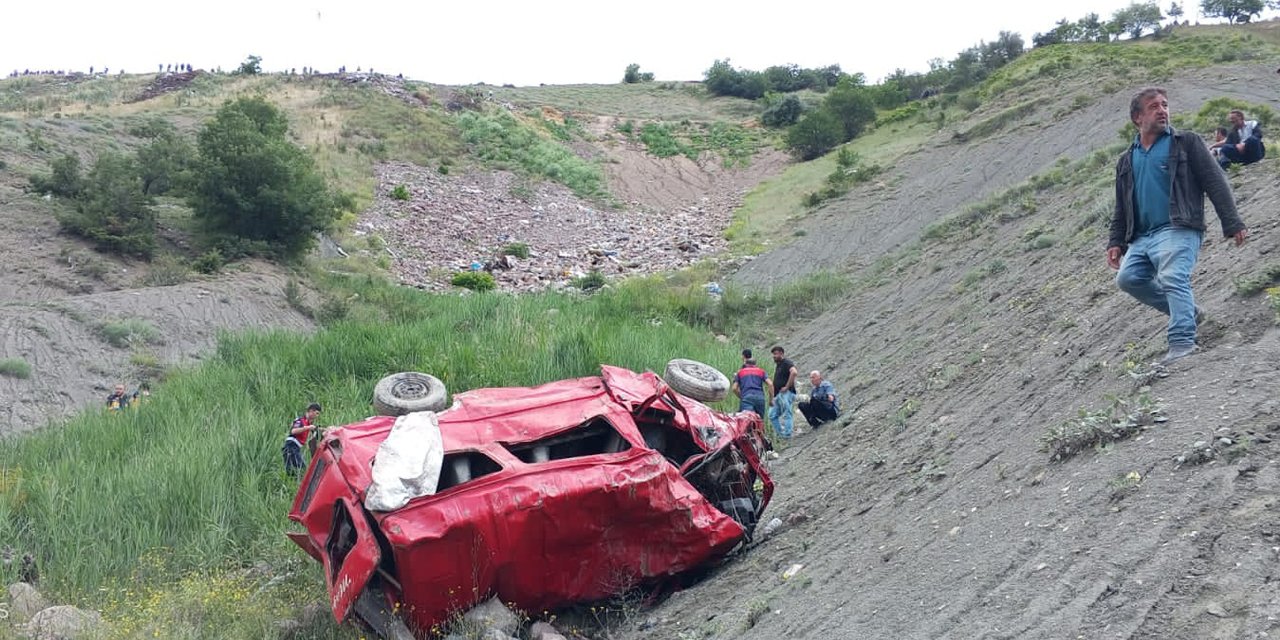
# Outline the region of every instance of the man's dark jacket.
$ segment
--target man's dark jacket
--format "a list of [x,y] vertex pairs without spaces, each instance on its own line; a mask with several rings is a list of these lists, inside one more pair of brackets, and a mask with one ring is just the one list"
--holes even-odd
[[[1225,237],[1229,237],[1246,227],[1237,212],[1231,189],[1223,171],[1213,159],[1204,142],[1196,134],[1177,131],[1170,127],[1169,131],[1172,137],[1168,161],[1168,170],[1172,183],[1170,193],[1170,219],[1173,226],[1204,231],[1204,195],[1208,195],[1220,219]],[[1132,148],[1128,148],[1121,154],[1116,167],[1116,206],[1110,229],[1109,247],[1126,247],[1134,239],[1135,221],[1134,178],[1132,164]]]

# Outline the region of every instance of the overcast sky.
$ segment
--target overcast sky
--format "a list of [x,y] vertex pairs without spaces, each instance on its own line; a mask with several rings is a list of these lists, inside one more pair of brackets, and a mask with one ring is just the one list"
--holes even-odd
[[[628,3],[605,0],[456,0],[448,3],[374,0],[225,0],[207,3],[142,0],[8,0],[0,15],[5,24],[0,42],[0,70],[109,68],[134,73],[155,71],[159,64],[191,64],[197,68],[232,70],[250,54],[261,56],[264,70],[362,68],[445,84],[487,83],[520,85],[619,82],[626,65],[635,62],[661,80],[699,80],[714,60],[728,58],[735,67],[758,70],[777,64],[795,63],[808,68],[838,63],[846,72],[862,72],[874,83],[897,68],[924,72],[931,58],[951,59],[958,51],[1006,30],[1020,33],[1030,47],[1032,34],[1048,30],[1060,18],[1075,20],[1092,11],[1107,19],[1130,0],[997,0],[970,2],[942,0],[890,1],[790,0],[757,1],[652,0]],[[1197,20],[1198,1],[1183,1],[1190,20]]]

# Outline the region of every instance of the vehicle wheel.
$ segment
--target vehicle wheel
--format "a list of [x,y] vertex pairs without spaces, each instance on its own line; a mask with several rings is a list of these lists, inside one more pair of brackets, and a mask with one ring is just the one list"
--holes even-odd
[[686,359],[673,359],[667,365],[663,378],[671,388],[681,394],[702,402],[718,402],[726,397],[730,384],[726,376],[718,370],[703,363]]
[[373,396],[373,405],[377,415],[398,416],[420,411],[441,411],[447,407],[447,391],[443,382],[433,376],[418,372],[400,372],[382,378],[375,386]]

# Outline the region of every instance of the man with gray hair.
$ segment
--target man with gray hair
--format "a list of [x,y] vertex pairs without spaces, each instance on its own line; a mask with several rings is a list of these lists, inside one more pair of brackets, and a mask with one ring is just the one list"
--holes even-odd
[[1194,301],[1190,282],[1205,231],[1204,198],[1207,194],[1218,215],[1225,236],[1242,246],[1247,236],[1246,226],[1238,215],[1230,185],[1198,135],[1175,130],[1169,123],[1169,104],[1165,90],[1152,87],[1134,94],[1130,104],[1130,117],[1138,131],[1131,146],[1122,153],[1116,165],[1116,201],[1106,256],[1108,266],[1117,272],[1117,286],[1141,302],[1169,316],[1167,329],[1168,351],[1160,363],[1167,364],[1195,353],[1197,325],[1203,316]]
[[823,424],[833,420],[839,416],[840,410],[837,398],[833,387],[829,381],[824,380],[820,372],[815,370],[809,373],[809,379],[812,385],[812,390],[808,401],[798,403],[798,407],[808,422],[810,426],[816,429]]

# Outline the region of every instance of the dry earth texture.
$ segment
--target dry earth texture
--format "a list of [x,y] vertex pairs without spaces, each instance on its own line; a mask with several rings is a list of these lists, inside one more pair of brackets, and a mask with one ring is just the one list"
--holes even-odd
[[[1210,318],[1200,331],[1204,352],[1159,372],[1149,365],[1163,353],[1165,319],[1117,290],[1104,260],[1116,154],[1090,155],[1119,141],[1132,91],[1149,82],[1138,73],[1116,91],[1099,93],[1097,77],[1022,86],[1014,100],[983,106],[964,127],[1028,99],[1034,106],[995,135],[959,144],[952,128],[938,134],[919,150],[891,160],[887,179],[824,207],[798,225],[808,233],[744,266],[735,277],[742,284],[775,284],[821,268],[851,274],[850,295],[835,309],[780,336],[800,370],[823,369],[842,392],[847,413],[840,423],[797,437],[775,465],[780,496],[769,514],[783,520],[779,530],[704,582],[642,615],[633,638],[1126,638],[1195,640],[1275,637],[1280,631],[1280,518],[1277,514],[1280,332],[1273,303],[1246,282],[1276,265],[1280,239],[1280,167],[1271,159],[1229,174],[1252,237],[1242,249],[1224,240],[1214,217],[1193,279],[1198,301]],[[1277,107],[1274,61],[1180,73],[1165,84],[1174,112],[1194,112],[1208,99],[1224,96]],[[1043,186],[1005,192],[1037,175]],[[962,222],[970,206],[993,203]]]
[[[1184,640],[1273,637],[1280,632],[1280,516],[1276,515],[1280,332],[1267,297],[1241,285],[1280,262],[1280,166],[1274,158],[1229,174],[1252,237],[1242,249],[1224,242],[1214,221],[1194,277],[1198,302],[1210,315],[1200,334],[1205,351],[1161,372],[1148,365],[1163,352],[1163,319],[1117,291],[1103,260],[1113,166],[1131,92],[1150,81],[1140,69],[1114,78],[1080,68],[1002,93],[906,154],[871,158],[887,169],[879,178],[795,221],[793,241],[748,263],[733,277],[740,286],[772,286],[822,269],[848,275],[843,301],[815,321],[786,327],[780,335],[801,370],[824,369],[842,394],[847,413],[838,423],[797,436],[774,463],[779,492],[768,514],[782,524],[701,582],[609,630],[614,638],[1131,638]],[[265,264],[208,280],[161,287],[141,286],[150,267],[100,257],[56,232],[48,203],[22,192],[20,177],[0,170],[1,342],[5,356],[26,358],[36,372],[28,379],[0,377],[0,429],[24,429],[98,399],[104,388],[140,364],[181,362],[208,349],[216,327],[310,327],[281,295],[287,275]],[[510,286],[583,268],[562,253],[591,261],[591,249],[618,251],[618,274],[649,254],[661,268],[687,261],[677,244],[694,232],[662,230],[647,253],[627,224],[654,225],[654,211],[676,217],[702,206],[709,233],[695,238],[712,251],[742,189],[783,169],[779,156],[765,150],[750,168],[733,171],[685,160],[656,161],[606,134],[625,110],[577,114],[597,135],[580,154],[611,159],[607,178],[621,209],[597,208],[546,185],[511,195],[512,176],[469,169],[447,179],[408,164],[378,166],[371,205],[354,228],[380,235],[401,278],[428,287],[416,274],[457,268],[472,258],[453,247],[420,264],[434,240],[403,211],[452,193],[449,234],[472,234],[465,247],[479,254],[535,225],[533,212],[569,212],[524,276],[510,276]],[[1192,113],[1208,99],[1224,96],[1277,107],[1275,60],[1181,72],[1166,81],[1174,113]],[[99,337],[105,321],[144,320],[159,332],[115,348]],[[11,167],[45,163],[10,145],[0,145],[0,157]],[[574,243],[569,229],[594,229],[595,241]],[[401,183],[412,198],[392,202],[387,193]],[[571,110],[549,87],[547,102]],[[359,251],[384,251],[372,241]]]

